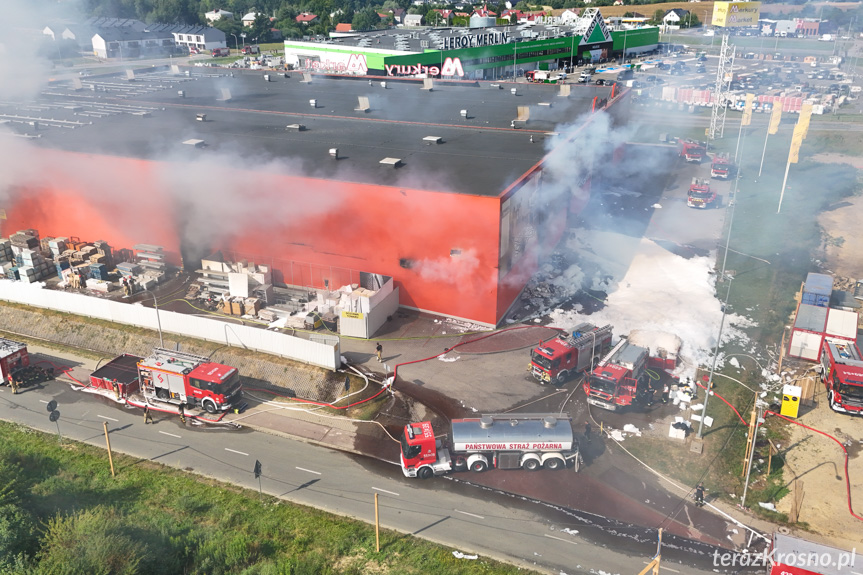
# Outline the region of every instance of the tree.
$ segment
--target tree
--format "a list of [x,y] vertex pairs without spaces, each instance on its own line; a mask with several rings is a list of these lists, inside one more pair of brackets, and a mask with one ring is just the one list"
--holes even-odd
[[697,16],[694,12],[690,11],[687,15],[682,18],[680,22],[680,28],[688,28],[697,27],[701,26],[701,23]]
[[657,9],[654,13],[652,18],[650,19],[649,24],[653,25],[657,25],[661,24],[666,13],[666,11],[662,9]]
[[439,26],[443,15],[433,9],[427,12],[424,17],[426,25],[431,26]]
[[352,28],[356,31],[362,31],[375,29],[380,22],[380,18],[374,8],[369,6],[357,12],[356,13],[352,21]]
[[257,13],[254,21],[247,33],[248,37],[253,39],[256,38],[258,42],[268,42],[270,38],[270,30],[271,26],[269,17],[263,13]]

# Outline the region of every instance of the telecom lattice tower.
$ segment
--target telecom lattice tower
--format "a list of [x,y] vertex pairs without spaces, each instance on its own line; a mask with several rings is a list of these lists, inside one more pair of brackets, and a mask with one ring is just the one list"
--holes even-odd
[[713,105],[710,125],[708,131],[708,138],[712,140],[723,137],[727,108],[728,95],[730,91],[730,85],[732,80],[733,68],[736,47],[728,43],[729,36],[725,34],[722,38],[719,61],[714,89]]

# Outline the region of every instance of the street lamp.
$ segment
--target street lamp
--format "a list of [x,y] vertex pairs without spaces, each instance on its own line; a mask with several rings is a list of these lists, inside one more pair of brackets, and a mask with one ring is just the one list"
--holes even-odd
[[239,42],[236,34],[231,33],[231,34],[235,39],[235,50],[239,50]]
[[144,291],[152,296],[154,301],[154,306],[156,313],[158,330],[159,334],[160,342],[160,348],[164,348],[163,338],[161,326],[158,306],[156,297],[154,293],[149,290],[145,289]]
[[245,43],[246,33],[241,33],[240,36],[243,40],[242,43],[244,49]]

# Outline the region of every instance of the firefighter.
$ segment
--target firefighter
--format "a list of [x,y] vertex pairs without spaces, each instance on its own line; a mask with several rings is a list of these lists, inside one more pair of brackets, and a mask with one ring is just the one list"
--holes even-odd
[[150,411],[149,405],[145,405],[144,410],[144,422],[145,424],[154,423],[154,420],[152,415]]
[[664,386],[661,398],[661,402],[666,405],[668,402],[670,391],[670,387],[667,382]]
[[585,424],[584,430],[585,442],[589,444],[591,441],[591,437],[592,427],[590,423],[590,421],[586,421]]
[[378,362],[382,362],[382,346],[380,342],[378,342],[375,349],[376,351],[377,360]]
[[14,394],[18,394],[18,382],[10,373],[9,378],[9,384],[12,389],[12,393]]
[[699,482],[699,483],[695,490],[695,495],[696,507],[704,507],[704,489],[703,482]]
[[112,387],[115,394],[116,399],[120,400],[120,391],[117,380],[113,380],[112,383]]
[[184,426],[186,425],[186,420],[184,406],[182,403],[179,406],[179,416],[181,421]]

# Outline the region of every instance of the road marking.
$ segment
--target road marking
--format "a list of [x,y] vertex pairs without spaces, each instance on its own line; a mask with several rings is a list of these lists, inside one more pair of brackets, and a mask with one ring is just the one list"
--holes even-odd
[[118,422],[118,420],[113,418],[97,414],[97,418],[98,417],[115,422]]
[[[663,571],[667,571],[676,573],[680,573],[681,572],[667,567],[661,566],[660,565],[660,570]],[[643,562],[643,564],[647,565],[650,563],[648,562]]]
[[242,455],[247,456],[250,454],[239,451],[233,450],[229,448],[225,448],[225,450],[231,452]]
[[321,475],[321,473],[316,471],[311,470],[299,467],[296,467],[296,469],[310,473],[318,475]]
[[399,496],[399,494],[394,492],[379,488],[375,487],[372,487],[372,489],[377,491],[393,495],[394,496]]
[[575,541],[573,541],[561,538],[546,534],[544,534],[545,537],[572,544],[576,545],[579,544]]
[[461,511],[456,509],[455,512],[459,513],[473,517],[480,519],[486,519],[482,516],[478,515],[467,512]]
[[181,436],[163,431],[159,431],[159,433],[170,436],[176,438],[181,438]]

